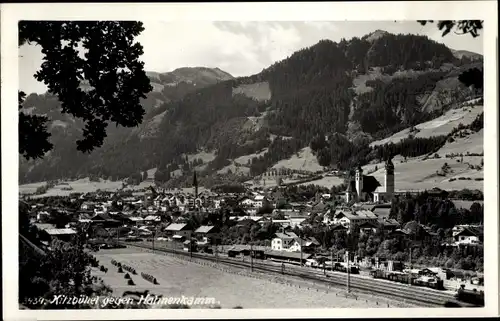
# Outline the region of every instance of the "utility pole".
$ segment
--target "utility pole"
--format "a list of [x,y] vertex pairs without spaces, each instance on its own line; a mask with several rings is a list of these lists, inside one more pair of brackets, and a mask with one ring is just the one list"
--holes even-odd
[[300,265],[302,268],[303,264],[303,256],[302,241],[302,236],[299,236],[300,240]]
[[412,263],[411,255],[412,249],[410,245],[409,252],[409,266],[410,270],[408,276],[408,283],[410,287],[411,285],[412,268],[412,264],[411,261]]
[[215,252],[216,262],[218,266],[218,247],[217,243],[218,243],[216,239],[215,250]]
[[251,266],[251,270],[253,273],[253,244],[251,244],[250,247],[250,252]]
[[192,260],[193,254],[193,245],[192,232],[190,235],[190,257]]
[[152,244],[152,251],[154,254],[154,242],[156,231],[156,226],[155,226],[153,231]]
[[347,293],[350,293],[350,274],[349,257],[349,251],[346,252],[347,256]]
[[333,271],[333,248],[331,251],[331,271]]

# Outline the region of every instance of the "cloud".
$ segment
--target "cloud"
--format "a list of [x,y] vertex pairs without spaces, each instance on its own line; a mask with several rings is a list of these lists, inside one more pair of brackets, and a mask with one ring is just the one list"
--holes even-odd
[[[141,59],[145,62],[145,67],[147,71],[166,72],[182,67],[218,67],[235,76],[245,76],[254,74],[276,62],[286,58],[296,51],[313,45],[323,39],[338,41],[362,36],[379,29],[394,33],[404,33],[423,34],[454,49],[461,49],[482,53],[482,36],[474,39],[469,35],[458,36],[452,33],[443,38],[435,23],[423,26],[415,21],[363,21],[357,22],[349,21],[258,21],[223,22],[201,21],[146,21],[144,23],[145,31],[136,39],[144,46],[144,54]],[[39,47],[25,45],[20,48],[20,87],[27,92],[42,92],[46,90],[44,85],[34,80],[33,75],[40,67],[42,56]]]

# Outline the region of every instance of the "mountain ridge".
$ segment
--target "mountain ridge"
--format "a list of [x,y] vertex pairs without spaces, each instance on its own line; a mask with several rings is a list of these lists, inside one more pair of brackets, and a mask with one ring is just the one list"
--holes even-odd
[[[319,135],[328,136],[336,133],[363,141],[383,138],[401,130],[436,117],[456,102],[464,99],[468,92],[456,79],[461,71],[470,67],[473,61],[457,58],[449,48],[424,36],[408,35],[395,35],[379,31],[373,42],[357,38],[342,42],[320,41],[316,45],[297,51],[288,58],[277,62],[255,75],[236,78],[218,68],[196,67],[177,68],[171,74],[148,72],[159,86],[142,102],[147,114],[139,128],[118,130],[109,134],[104,146],[91,155],[79,155],[69,150],[72,142],[59,136],[56,150],[47,159],[40,162],[29,171],[25,167],[20,173],[20,180],[31,181],[60,177],[80,177],[88,174],[122,179],[136,172],[154,168],[170,173],[183,168],[187,176],[193,168],[201,168],[201,164],[187,164],[180,155],[195,154],[202,150],[216,151],[216,157],[203,165],[202,176],[219,172],[228,166],[245,166],[233,161],[241,156],[255,154],[244,172],[251,176],[259,175],[278,162],[297,153]],[[314,152],[323,164],[330,163],[336,148],[348,148],[330,145]],[[201,85],[181,81],[172,86],[165,86],[194,70],[198,72]],[[348,162],[361,161],[363,156],[356,155],[341,161],[343,167],[350,166]],[[74,129],[57,126],[57,131],[72,132],[73,137],[78,134]],[[205,78],[207,69],[215,76]],[[420,48],[407,55],[408,48]],[[361,76],[365,77],[359,84],[354,81]],[[366,89],[354,91],[359,85]],[[448,79],[444,85],[437,85]],[[266,148],[267,153],[259,153]]]

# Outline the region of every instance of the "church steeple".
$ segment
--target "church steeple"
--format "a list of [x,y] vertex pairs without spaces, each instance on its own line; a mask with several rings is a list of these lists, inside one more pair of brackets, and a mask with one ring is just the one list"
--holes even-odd
[[385,197],[386,201],[388,201],[392,200],[395,190],[394,166],[394,165],[390,156],[386,161],[385,164],[385,178],[384,176],[385,184]]
[[390,175],[394,175],[394,165],[391,158],[388,158],[385,163],[385,167],[386,173]]
[[193,181],[192,185],[194,188],[194,195],[196,199],[198,196],[198,185],[196,171],[194,171],[193,176]]

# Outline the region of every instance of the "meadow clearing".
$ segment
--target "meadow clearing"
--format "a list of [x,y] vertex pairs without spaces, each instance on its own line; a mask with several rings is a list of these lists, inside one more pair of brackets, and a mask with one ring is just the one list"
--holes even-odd
[[[233,308],[237,306],[245,308],[354,308],[387,307],[388,301],[391,307],[398,307],[395,302],[379,298],[353,298],[344,296],[345,289],[322,290],[318,288],[300,281],[294,282],[283,278],[279,278],[221,265],[217,268],[201,264],[201,260],[190,261],[169,255],[157,254],[130,248],[125,249],[102,250],[95,254],[100,263],[109,269],[106,273],[94,269],[93,274],[101,277],[114,291],[113,295],[120,296],[126,291],[139,291],[150,290],[150,294],[178,297],[182,296],[199,297],[214,297],[221,308]],[[131,266],[137,270],[138,275],[131,275],[136,285],[132,286],[128,285],[123,273],[118,273],[116,267],[111,264],[112,259]],[[141,272],[149,273],[157,278],[159,284],[155,285],[145,280],[140,276]]]

